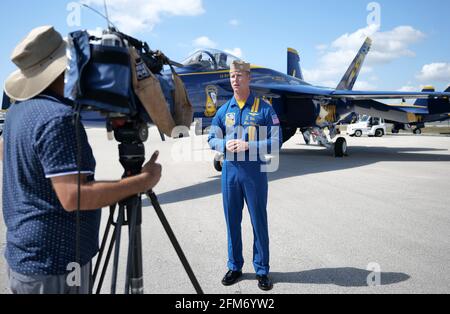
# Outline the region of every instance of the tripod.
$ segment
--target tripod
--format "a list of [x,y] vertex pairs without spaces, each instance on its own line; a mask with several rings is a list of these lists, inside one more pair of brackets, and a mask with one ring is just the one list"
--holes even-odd
[[[141,232],[142,218],[142,200],[140,195],[135,195],[119,203],[118,210],[117,219],[114,220],[117,205],[110,206],[110,214],[101,245],[93,276],[93,282],[95,283],[106,247],[111,228],[114,228],[106,256],[97,287],[96,294],[100,294],[113,249],[114,249],[114,255],[111,285],[111,294],[116,294],[117,286],[117,279],[120,249],[121,235],[123,226],[128,226],[129,236],[128,250],[126,267],[125,294],[143,294],[144,290],[142,256],[142,236]],[[124,169],[124,178],[137,175],[141,172],[145,159],[145,148],[143,144],[148,138],[148,129],[147,125],[139,124],[134,121],[118,127],[113,128],[116,140],[119,142],[119,152],[120,162]],[[149,191],[147,194],[167,234],[195,289],[198,294],[204,294],[173,232],[161,208],[156,195],[153,191]]]

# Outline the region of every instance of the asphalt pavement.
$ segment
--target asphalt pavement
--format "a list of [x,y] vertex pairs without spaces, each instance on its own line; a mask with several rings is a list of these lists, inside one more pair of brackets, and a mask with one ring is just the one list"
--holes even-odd
[[[349,156],[338,160],[324,148],[305,145],[299,134],[285,144],[281,154],[279,171],[269,175],[269,217],[271,249],[271,276],[275,284],[271,293],[279,294],[318,293],[450,293],[450,137],[408,136],[386,136],[382,138],[348,138]],[[147,159],[155,149],[161,150],[160,161],[163,166],[163,179],[155,190],[165,213],[204,291],[213,294],[267,294],[258,289],[252,265],[253,235],[247,209],[244,209],[243,234],[245,264],[243,279],[232,287],[221,286],[221,280],[226,271],[227,248],[225,224],[222,205],[220,174],[215,171],[212,164],[214,153],[209,150],[205,137],[161,141],[154,128],[150,139],[146,144]],[[143,200],[142,244],[145,293],[178,294],[191,294],[196,293],[148,199]],[[97,162],[96,180],[115,180],[120,178],[123,171],[118,160],[117,142],[107,142],[105,130],[89,129],[88,134]],[[127,241],[124,236],[119,264],[118,291],[123,291]],[[5,259],[0,258],[0,293],[8,293]],[[1,219],[0,226],[0,246],[4,250],[6,227]],[[103,293],[109,293],[111,265],[105,279]],[[103,227],[108,217],[109,210],[103,210]]]

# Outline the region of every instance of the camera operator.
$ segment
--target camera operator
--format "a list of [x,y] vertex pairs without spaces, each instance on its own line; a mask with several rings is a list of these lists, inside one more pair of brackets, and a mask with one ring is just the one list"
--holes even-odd
[[114,182],[96,182],[94,176],[96,163],[84,129],[80,122],[81,170],[80,256],[81,262],[81,287],[71,287],[67,286],[68,265],[76,261],[76,212],[78,205],[77,133],[73,120],[74,111],[69,101],[64,98],[64,72],[67,64],[66,44],[59,33],[49,26],[35,28],[13,51],[12,60],[20,69],[10,75],[5,84],[5,91],[9,97],[17,101],[9,110],[4,128],[3,195],[3,212],[7,230],[6,257],[11,291],[18,294],[44,294],[89,293],[91,272],[91,259],[97,254],[101,208],[114,204],[126,198],[152,189],[160,180],[162,167],[156,162],[159,152],[155,153],[139,175]]

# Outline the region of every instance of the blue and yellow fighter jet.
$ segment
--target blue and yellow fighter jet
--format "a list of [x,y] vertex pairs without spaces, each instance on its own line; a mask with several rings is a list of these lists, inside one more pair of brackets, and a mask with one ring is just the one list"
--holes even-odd
[[[332,150],[337,158],[346,155],[347,145],[345,138],[339,137],[333,142],[338,135],[337,126],[354,114],[366,115],[383,118],[388,122],[394,123],[394,132],[406,125],[414,126],[418,129],[422,128],[425,122],[443,121],[450,118],[450,87],[444,92],[436,92],[431,88],[427,88],[420,92],[410,92],[352,91],[365,59],[370,50],[372,42],[368,37],[336,89],[314,86],[305,82],[300,65],[300,57],[296,50],[288,48],[287,74],[258,66],[252,66],[252,76],[251,89],[256,96],[263,97],[272,104],[280,119],[284,142],[288,141],[300,128],[306,141],[313,135],[320,144]],[[229,69],[232,62],[238,58],[228,53],[217,50],[199,50],[183,62],[183,67],[176,69],[185,84],[191,101],[195,110],[196,133],[199,135],[210,126],[213,118],[220,107],[232,97],[233,93],[229,78]],[[104,125],[105,118],[94,112],[87,112],[84,121],[92,125]],[[403,104],[389,105],[376,100],[403,99]],[[413,106],[405,103],[405,99],[417,99]],[[172,75],[171,70],[161,73],[170,80]],[[3,99],[3,109],[9,108],[9,101]],[[328,135],[324,132],[328,129]]]
[[[338,133],[336,126],[353,113],[362,114],[379,117],[399,124],[410,124],[434,121],[450,114],[450,89],[445,92],[436,92],[432,90],[425,90],[421,92],[412,92],[352,91],[365,59],[371,48],[372,40],[367,38],[336,89],[313,86],[305,82],[300,65],[299,53],[293,49],[288,49],[288,64],[287,75],[267,68],[252,65],[252,74],[251,89],[258,97],[263,97],[271,103],[279,116],[285,141],[289,140],[300,128],[306,139],[312,133],[321,145],[333,150],[336,157],[346,156],[347,146],[345,138],[339,137],[333,142]],[[212,120],[220,106],[230,99],[233,94],[229,78],[229,68],[231,63],[238,58],[228,53],[212,49],[198,51],[181,63],[185,66],[176,70],[184,82],[188,91],[189,97],[194,107],[198,134],[211,125]],[[418,103],[412,106],[390,105],[377,101],[382,99],[417,99]],[[170,71],[162,74],[170,76]],[[328,135],[324,132],[329,129]]]
[[[412,129],[413,133],[418,135],[422,133],[422,129],[425,127],[425,123],[436,122],[440,122],[450,120],[450,114],[446,113],[436,114],[430,114],[428,108],[427,100],[419,99],[413,103],[415,104],[410,104],[403,102],[400,104],[396,104],[390,105],[400,109],[407,110],[409,113],[408,119],[409,121],[407,124],[396,121],[391,121],[387,120],[387,122],[393,124],[392,133],[397,134],[401,130]],[[435,88],[432,86],[427,86],[421,91],[426,92],[435,92]],[[449,86],[445,92],[448,93],[450,92],[450,88]]]

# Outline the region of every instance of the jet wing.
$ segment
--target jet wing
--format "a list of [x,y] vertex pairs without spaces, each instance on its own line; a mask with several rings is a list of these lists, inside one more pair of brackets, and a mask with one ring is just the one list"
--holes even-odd
[[280,96],[289,96],[294,98],[301,97],[326,97],[338,99],[363,100],[390,99],[427,99],[431,98],[450,99],[450,92],[406,92],[384,91],[351,91],[337,90],[307,85],[278,84],[270,83],[269,84],[263,83],[255,83],[251,85],[251,89],[256,92],[263,94],[274,94]]
[[[334,90],[308,85],[299,85],[276,83],[251,83],[250,86],[251,90],[256,93],[265,96],[278,98],[282,96],[289,96],[299,98],[299,97],[312,98],[316,96],[319,97],[331,97]],[[233,92],[229,79],[221,80],[210,82],[208,84],[215,84],[228,91]]]
[[[252,84],[251,87],[254,92],[271,97],[278,96],[283,96],[291,99],[312,98],[323,98],[341,100],[346,101],[347,105],[352,105],[355,107],[354,112],[380,117],[390,120],[407,123],[413,122],[416,114],[437,114],[450,113],[450,92],[413,92],[353,91],[334,90],[306,85],[268,84]],[[376,101],[379,99],[425,99],[427,106],[392,106]]]
[[328,89],[307,85],[299,85],[277,84],[260,84],[256,83],[250,85],[252,91],[266,95],[273,94],[280,96],[289,96],[295,98],[299,98],[306,97],[304,98],[323,97],[332,97],[334,90],[332,89]]
[[[392,118],[393,121],[402,121],[406,120],[407,115],[416,114],[441,114],[450,112],[450,92],[416,92],[374,91],[353,91],[337,90],[307,85],[297,84],[299,85],[280,83],[255,82],[250,85],[252,91],[261,96],[274,97],[274,98],[285,97],[292,99],[313,98],[317,99],[322,98],[348,101],[357,108],[361,106],[360,111],[355,109],[355,112],[391,119],[391,118],[381,113],[395,112],[394,117],[399,114],[403,117],[401,120]],[[374,101],[381,99],[427,99],[427,106],[423,108],[401,108],[384,104],[380,102]],[[227,90],[233,91],[229,81],[225,80],[215,83]],[[371,109],[370,114],[367,110],[368,105]]]

